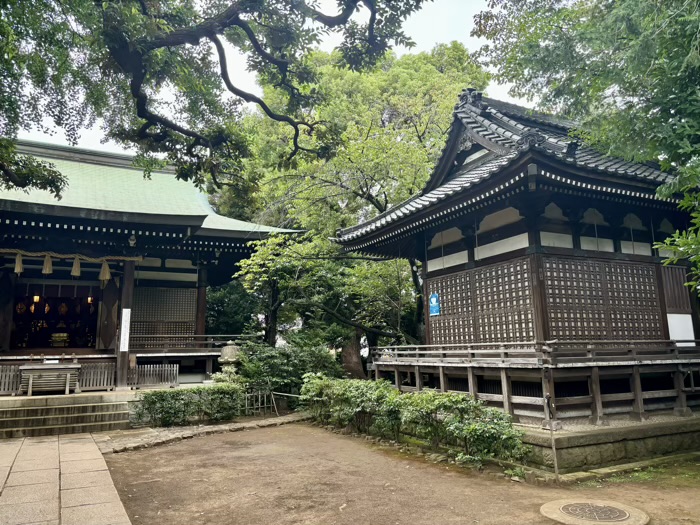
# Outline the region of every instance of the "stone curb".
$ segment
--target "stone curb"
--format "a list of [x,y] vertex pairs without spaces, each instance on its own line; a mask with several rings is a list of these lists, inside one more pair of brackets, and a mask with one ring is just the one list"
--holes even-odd
[[311,416],[304,413],[295,413],[288,415],[265,419],[257,421],[244,423],[231,423],[219,425],[211,425],[192,427],[184,427],[176,430],[171,427],[168,430],[168,435],[156,436],[147,442],[116,446],[102,453],[120,453],[127,452],[169,444],[186,439],[209,435],[271,427],[310,420]]

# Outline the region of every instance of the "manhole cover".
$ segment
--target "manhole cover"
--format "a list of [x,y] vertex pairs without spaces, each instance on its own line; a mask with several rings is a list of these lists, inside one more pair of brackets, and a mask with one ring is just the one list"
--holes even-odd
[[608,505],[598,505],[590,503],[570,503],[562,506],[560,509],[563,513],[580,519],[597,522],[617,522],[627,520],[629,513],[622,509]]
[[574,500],[556,500],[543,505],[540,510],[543,515],[559,523],[567,525],[589,525],[593,523],[618,523],[622,525],[646,525],[649,521],[649,517],[642,511],[624,504],[608,501],[591,500],[583,502]]

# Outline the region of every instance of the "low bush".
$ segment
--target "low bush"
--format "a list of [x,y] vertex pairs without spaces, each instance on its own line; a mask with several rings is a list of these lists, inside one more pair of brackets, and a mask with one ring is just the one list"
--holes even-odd
[[175,426],[188,425],[195,421],[220,421],[231,420],[240,415],[242,405],[244,402],[245,390],[242,385],[233,383],[222,383],[214,385],[202,387],[147,391],[140,394],[140,403],[136,412],[137,420],[156,426]]
[[497,409],[491,408],[467,394],[447,393],[425,390],[419,392],[402,394],[386,381],[339,380],[328,378],[320,374],[307,374],[304,378],[301,401],[315,419],[325,424],[330,423],[340,427],[351,427],[360,433],[373,433],[398,439],[401,433],[411,434],[426,441],[434,448],[447,445],[461,448],[460,459],[478,464],[485,458],[495,458],[513,460],[523,460],[527,450],[522,441],[522,432],[514,428],[511,417]]

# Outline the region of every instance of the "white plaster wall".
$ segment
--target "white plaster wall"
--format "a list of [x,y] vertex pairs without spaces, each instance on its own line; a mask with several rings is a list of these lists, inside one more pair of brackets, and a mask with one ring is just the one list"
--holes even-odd
[[429,249],[430,249],[450,244],[458,241],[464,238],[459,228],[454,227],[443,231],[433,236]]
[[497,241],[475,248],[475,259],[479,260],[505,253],[528,247],[529,245],[527,232],[522,234]]
[[[694,340],[695,336],[692,321],[692,316],[689,314],[667,314],[669,329],[670,339],[675,340]],[[686,346],[692,346],[692,343],[685,343]]]
[[584,236],[580,236],[581,249],[586,250],[605,252],[614,252],[614,244],[612,239],[590,237]]
[[522,217],[517,209],[510,207],[486,216],[481,222],[479,226],[478,233],[482,233],[494,230],[504,226],[518,222],[522,219]]
[[634,242],[628,241],[621,241],[621,253],[631,254],[651,256],[652,252],[651,244],[647,243]]
[[565,234],[549,232],[540,232],[540,239],[542,246],[573,249],[573,238],[571,234]]
[[463,251],[434,259],[428,260],[427,267],[428,272],[439,270],[445,268],[467,263],[469,260],[467,251]]

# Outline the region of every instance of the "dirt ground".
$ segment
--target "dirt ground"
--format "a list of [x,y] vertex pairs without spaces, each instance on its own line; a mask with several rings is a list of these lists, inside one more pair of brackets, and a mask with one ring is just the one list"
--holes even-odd
[[693,477],[675,482],[675,477],[660,478],[659,482],[631,481],[565,488],[519,483],[442,464],[436,465],[380,448],[359,438],[337,435],[311,425],[295,424],[249,431],[205,436],[161,447],[106,456],[107,464],[133,525],[279,525],[296,524],[343,525],[432,525],[455,524],[552,525],[539,514],[539,506],[550,500],[570,497],[580,501],[595,499],[616,500],[645,510],[657,525],[688,525],[700,523],[700,478]]

